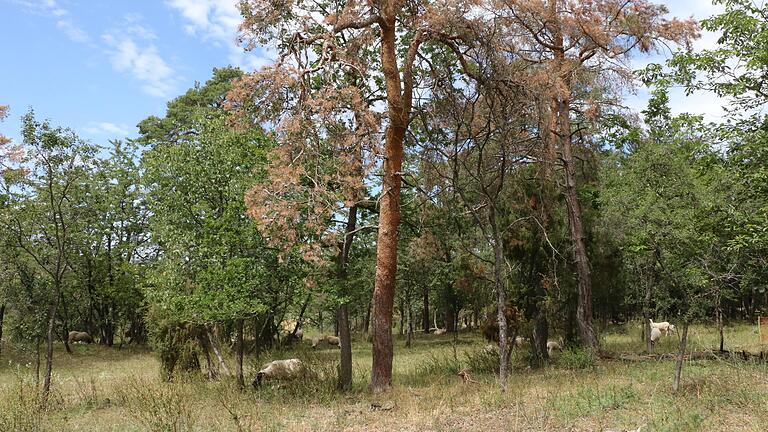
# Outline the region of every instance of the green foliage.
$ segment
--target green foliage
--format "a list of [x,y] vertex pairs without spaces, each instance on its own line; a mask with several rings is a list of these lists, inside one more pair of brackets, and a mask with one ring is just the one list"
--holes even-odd
[[148,204],[152,214],[150,224],[153,236],[161,249],[160,260],[152,269],[145,285],[148,301],[168,310],[168,314],[181,322],[214,322],[246,317],[264,310],[276,302],[271,301],[277,287],[282,288],[281,299],[290,298],[299,275],[284,265],[277,269],[278,256],[267,248],[255,225],[246,215],[244,196],[254,182],[253,174],[265,162],[270,143],[258,130],[236,131],[228,126],[228,114],[220,109],[231,79],[240,75],[239,71],[232,69],[218,69],[211,80],[169,103],[166,118],[149,118],[140,124],[142,135],[138,142],[151,146],[143,155],[144,183],[149,195]]
[[587,350],[576,347],[565,347],[557,358],[557,364],[564,369],[573,370],[592,370],[596,367],[598,360],[596,353],[592,350]]

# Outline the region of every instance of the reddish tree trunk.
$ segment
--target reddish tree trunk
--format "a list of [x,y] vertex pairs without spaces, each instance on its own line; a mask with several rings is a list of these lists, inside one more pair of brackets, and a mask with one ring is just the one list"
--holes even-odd
[[406,131],[408,114],[404,107],[401,91],[401,81],[397,61],[395,26],[396,2],[388,2],[382,11],[381,36],[381,56],[387,94],[389,125],[386,131],[385,144],[384,175],[380,203],[379,227],[377,241],[377,255],[372,317],[373,337],[373,351],[371,385],[374,392],[381,392],[390,388],[392,383],[392,367],[393,353],[392,326],[393,306],[396,284],[397,254],[397,237],[400,218],[400,193],[401,181],[400,174],[403,157],[403,143]]

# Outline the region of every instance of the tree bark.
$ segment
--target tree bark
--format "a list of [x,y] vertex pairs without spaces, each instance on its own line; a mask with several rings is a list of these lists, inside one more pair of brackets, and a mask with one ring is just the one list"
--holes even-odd
[[422,292],[423,300],[422,322],[422,326],[424,334],[429,334],[430,326],[430,319],[429,296],[429,286],[425,285]]
[[368,304],[364,321],[364,325],[363,332],[367,335],[368,335],[370,327],[370,320],[371,316],[372,302],[369,301]]
[[[338,382],[338,389],[345,391],[352,390],[352,363],[351,338],[348,303],[345,302],[340,305],[338,314],[340,345],[340,358]],[[347,264],[349,255],[354,238],[354,232],[356,228],[357,210],[357,206],[352,205],[349,211],[344,240],[341,242],[337,266],[337,275],[346,292]]]
[[413,312],[410,301],[408,303],[408,328],[405,346],[406,348],[410,348],[412,344],[413,334],[414,333]]
[[493,236],[492,240],[494,253],[494,283],[497,296],[497,306],[498,308],[497,317],[499,328],[499,376],[502,392],[506,392],[507,388],[507,370],[509,355],[508,326],[506,316],[507,300],[505,282],[505,269],[506,263],[504,258],[502,241],[494,206],[489,204],[488,216]]
[[244,324],[243,319],[235,319],[236,333],[235,349],[236,359],[236,379],[237,387],[241,390],[245,388],[245,384],[243,370],[244,339],[243,330]]
[[540,359],[547,359],[548,357],[547,345],[548,339],[548,321],[543,310],[537,305],[537,309],[535,313],[533,333],[532,334],[533,338],[532,343],[535,354]]
[[2,348],[3,330],[4,316],[6,305],[3,303],[0,307],[0,355],[2,352]]
[[221,371],[226,375],[231,376],[230,370],[227,366],[221,353],[221,351],[217,345],[215,340],[211,333],[209,328],[206,325],[206,334],[208,338],[211,347],[213,351],[219,362],[219,366]]
[[36,338],[35,349],[35,362],[34,366],[35,386],[37,391],[40,387],[40,376],[41,354],[41,350],[40,348],[41,342],[40,338]]
[[719,336],[719,351],[722,352],[724,351],[724,331],[723,318],[721,297],[721,293],[719,287],[718,290],[716,300],[716,307],[717,321]]
[[[581,343],[588,348],[598,348],[599,342],[593,326],[592,297],[592,281],[582,217],[582,210],[578,194],[578,190],[575,160],[573,153],[572,130],[570,117],[571,99],[571,78],[572,70],[565,57],[565,47],[563,34],[556,21],[553,36],[554,53],[553,70],[555,82],[551,98],[551,109],[556,110],[552,115],[557,115],[556,128],[551,131],[552,139],[559,139],[562,155],[562,162],[565,174],[565,196],[571,236],[573,256],[578,276],[578,302],[576,316]],[[550,0],[551,13],[556,16],[556,1]]]
[[55,326],[55,320],[59,305],[60,299],[60,288],[57,281],[55,281],[55,291],[52,302],[49,308],[49,312],[46,336],[46,362],[42,394],[43,400],[47,402],[50,391],[52,373],[53,355],[54,330]]
[[397,238],[400,219],[401,172],[403,156],[403,144],[409,117],[410,106],[405,106],[401,92],[401,81],[397,63],[395,22],[400,3],[390,1],[383,4],[381,14],[381,59],[387,97],[389,125],[386,130],[383,169],[383,181],[380,202],[379,227],[377,239],[377,255],[372,317],[373,325],[373,346],[371,384],[372,390],[377,393],[388,390],[392,383],[392,366],[393,354],[392,323],[393,307],[396,284],[397,256]]
[[680,340],[675,371],[674,379],[673,384],[673,391],[676,392],[679,390],[681,378],[684,356],[686,348],[689,324],[687,320],[683,323],[683,329],[682,336]]

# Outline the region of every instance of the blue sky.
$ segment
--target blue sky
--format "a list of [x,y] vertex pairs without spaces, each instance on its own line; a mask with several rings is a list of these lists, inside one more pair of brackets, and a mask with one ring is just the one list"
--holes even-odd
[[[0,35],[3,64],[0,68],[0,104],[11,105],[11,116],[0,127],[0,131],[18,140],[20,116],[33,106],[39,118],[49,118],[56,124],[71,127],[84,137],[98,143],[135,134],[137,122],[150,115],[163,115],[167,101],[183,92],[197,81],[204,81],[210,77],[212,68],[230,64],[252,69],[268,61],[259,53],[245,53],[235,44],[236,28],[239,18],[235,0],[140,0],[126,1],[64,0],[0,0]],[[719,101],[710,95],[699,95],[686,99],[678,93],[672,95],[674,110],[705,114],[708,119],[715,121],[721,112]],[[675,16],[703,18],[717,11],[707,0],[666,0],[671,12]],[[630,97],[627,104],[639,108],[643,106],[646,93],[640,89],[637,96]],[[716,35],[706,35],[696,45],[701,48],[713,47]],[[645,58],[636,60],[637,65],[659,58]]]

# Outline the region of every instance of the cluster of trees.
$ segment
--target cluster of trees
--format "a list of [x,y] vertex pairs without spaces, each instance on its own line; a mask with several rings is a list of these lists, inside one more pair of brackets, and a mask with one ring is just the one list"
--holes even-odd
[[[677,51],[666,67],[651,65],[639,75],[655,91],[641,119],[621,106],[622,92],[634,84],[629,56],[673,43],[688,47],[700,28],[696,22],[665,18],[666,9],[645,0],[421,2],[295,1],[289,11],[278,1],[242,0],[242,42],[251,49],[265,42],[279,48],[277,64],[247,74],[233,68],[216,69],[212,78],[170,102],[164,118],[150,117],[139,124],[139,138],[101,148],[30,114],[24,116],[21,146],[0,136],[0,339],[5,314],[14,339],[40,357],[45,344],[44,393],[49,391],[55,340],[66,342],[69,329],[88,330],[104,345],[148,340],[161,358],[166,379],[183,370],[200,370],[203,357],[209,378],[231,373],[243,387],[243,355],[291,338],[302,324],[337,333],[341,340],[339,388],[352,386],[352,333],[369,333],[373,345],[372,386],[377,392],[392,386],[393,330],[408,337],[438,327],[455,332],[464,326],[492,328],[499,343],[500,384],[505,387],[510,341],[518,333],[532,336],[535,362],[547,358],[546,342],[552,332],[589,349],[599,348],[599,327],[635,318],[674,317],[682,323],[682,353],[689,323],[697,319],[751,318],[768,305],[768,150],[766,120],[756,109],[767,102],[766,61],[759,41],[765,39],[767,9],[742,0],[720,0],[727,12],[704,22],[702,27],[723,34],[714,52]],[[666,88],[673,83],[734,98],[728,121],[715,127],[692,115],[671,116]],[[298,323],[281,336],[281,323],[288,318]],[[235,359],[234,373],[226,364],[230,349]]]

